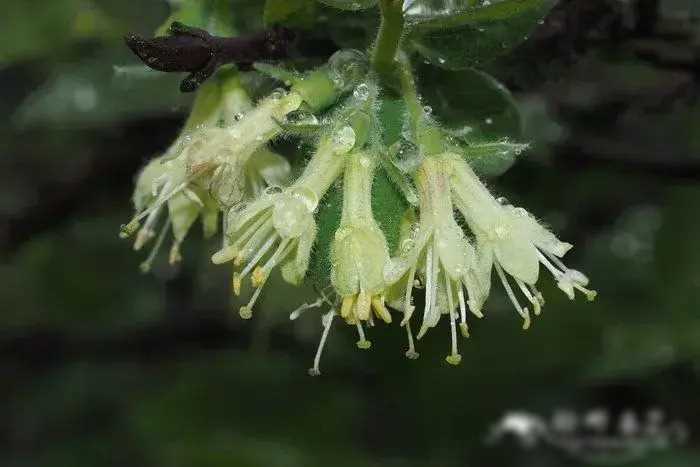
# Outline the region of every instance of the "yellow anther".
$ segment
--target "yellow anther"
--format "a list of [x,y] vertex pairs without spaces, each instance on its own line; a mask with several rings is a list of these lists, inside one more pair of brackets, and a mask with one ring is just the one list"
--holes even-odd
[[357,318],[361,321],[367,321],[370,316],[371,300],[370,296],[366,292],[361,290],[357,296],[357,300],[355,313]]
[[352,317],[352,310],[354,303],[354,296],[345,296],[343,300],[341,307],[341,317],[347,321]]
[[260,287],[264,284],[267,279],[267,274],[263,268],[258,266],[253,272],[251,277],[251,281],[252,285],[256,288]]
[[241,287],[241,279],[240,274],[236,273],[234,273],[232,280],[232,284],[233,290],[235,295],[238,296],[240,295]]
[[460,331],[463,337],[468,338],[470,337],[469,328],[467,324],[465,323],[460,323],[459,325]]
[[389,312],[385,306],[384,303],[383,297],[379,296],[372,297],[372,308],[376,316],[380,319],[387,323],[392,323],[392,318]]

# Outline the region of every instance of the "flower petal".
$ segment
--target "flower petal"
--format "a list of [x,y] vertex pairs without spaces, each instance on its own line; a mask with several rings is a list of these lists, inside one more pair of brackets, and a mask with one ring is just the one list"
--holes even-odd
[[538,278],[539,264],[537,250],[533,244],[520,236],[510,236],[495,242],[494,249],[495,256],[499,263],[508,274],[528,284],[535,284]]

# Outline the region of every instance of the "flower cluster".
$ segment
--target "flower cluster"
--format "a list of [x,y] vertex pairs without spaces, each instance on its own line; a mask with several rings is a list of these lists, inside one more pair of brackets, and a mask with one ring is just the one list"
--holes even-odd
[[[527,330],[533,315],[539,315],[545,300],[537,288],[540,266],[551,272],[558,285],[572,300],[576,290],[592,300],[596,293],[588,288],[586,275],[565,266],[561,259],[572,246],[561,241],[524,209],[500,202],[483,184],[470,163],[469,153],[432,119],[412,90],[404,91],[406,103],[402,135],[415,148],[416,156],[409,165],[395,160],[395,141],[387,141],[387,131],[381,116],[383,90],[374,74],[367,70],[366,56],[356,51],[340,51],[326,65],[302,75],[259,64],[258,70],[284,82],[288,89],[275,91],[254,105],[238,73],[221,74],[218,82],[208,82],[200,89],[192,113],[179,138],[165,154],[149,163],[137,178],[134,199],[136,215],[122,230],[124,237],[136,233],[135,250],[156,236],[155,248],[143,266],[147,270],[169,229],[173,233],[170,262],[179,260],[179,247],[196,219],[201,217],[206,235],[213,235],[222,224],[223,244],[211,257],[213,264],[233,264],[232,290],[238,296],[250,282],[253,294],[238,311],[242,318],[249,319],[270,275],[278,270],[285,281],[298,285],[304,281],[315,257],[326,257],[329,267],[322,274],[322,297],[314,304],[301,306],[289,316],[293,320],[308,308],[326,306],[331,309],[322,316],[323,332],[310,374],[320,374],[320,360],[335,316],[357,329],[359,349],[371,348],[365,329],[379,322],[404,326],[408,341],[407,358],[417,358],[416,343],[446,315],[452,332],[447,363],[459,365],[458,333],[469,337],[468,313],[482,318],[494,271]],[[281,137],[298,140],[298,153],[307,148],[308,161],[294,179],[289,161],[273,151],[270,143]],[[320,222],[318,213],[330,191],[343,198],[336,223]],[[376,189],[388,187],[400,197],[384,214],[378,215],[376,203],[387,205]],[[479,146],[480,151],[502,151],[505,143]],[[166,208],[168,212],[158,235],[156,227]],[[411,322],[421,320],[415,340]],[[317,242],[320,237],[331,239],[324,245]],[[412,80],[404,80],[402,86],[412,87]]]

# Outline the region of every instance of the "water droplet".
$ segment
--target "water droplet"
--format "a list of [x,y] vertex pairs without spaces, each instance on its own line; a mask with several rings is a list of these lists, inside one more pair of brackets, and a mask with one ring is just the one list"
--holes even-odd
[[442,57],[438,57],[438,61],[440,64],[444,64],[446,63],[446,59]]
[[368,68],[368,61],[366,55],[355,49],[344,49],[337,52],[331,56],[328,62],[328,73],[330,78],[338,89],[342,91],[347,91],[353,87],[357,81],[361,79],[366,75]]
[[238,121],[242,120],[243,116],[243,114],[241,113],[236,113],[233,115],[233,119],[234,121]]
[[297,110],[292,112],[287,115],[287,122],[294,125],[310,125],[314,126],[319,124],[317,117],[313,113],[302,110]]
[[319,200],[317,196],[313,191],[308,188],[304,187],[297,187],[289,189],[292,197],[293,197],[302,201],[310,213],[314,211],[318,205]]
[[401,138],[398,144],[397,150],[394,159],[394,165],[405,173],[410,173],[417,169],[422,160],[422,156],[417,145],[411,141],[405,138]]
[[278,100],[282,98],[286,93],[286,91],[282,88],[277,88],[271,92],[270,97],[275,100]]
[[346,126],[337,131],[333,136],[333,142],[335,149],[336,154],[344,154],[348,152],[355,146],[356,138],[355,132],[352,127]]
[[360,83],[355,89],[353,93],[354,97],[360,100],[365,100],[369,97],[370,91],[369,86],[365,83]]
[[264,191],[264,194],[268,196],[272,196],[280,193],[284,190],[279,186],[275,185],[271,185],[271,186],[266,187]]
[[506,197],[499,197],[495,200],[500,204],[502,205],[506,205],[510,204],[509,201]]
[[486,118],[485,121],[486,124],[489,125],[493,124],[493,119],[489,117],[490,118]]
[[427,105],[423,107],[423,111],[428,115],[432,114],[433,110],[431,106]]

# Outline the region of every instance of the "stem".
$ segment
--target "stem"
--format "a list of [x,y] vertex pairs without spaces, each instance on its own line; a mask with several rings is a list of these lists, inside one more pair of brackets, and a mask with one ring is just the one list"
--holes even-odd
[[415,80],[412,72],[410,63],[404,53],[403,54],[399,57],[401,93],[407,109],[411,133],[420,150],[426,155],[442,153],[445,149],[444,140],[437,126],[433,123],[426,113],[417,91]]
[[343,192],[343,204],[341,224],[348,224],[354,222],[373,222],[373,215],[371,203],[372,197],[372,188],[374,176],[374,162],[368,154],[358,151],[348,156],[344,173]]
[[382,18],[374,49],[372,55],[372,67],[378,75],[382,81],[388,82],[394,70],[396,55],[403,31],[404,26],[403,7],[403,0],[379,0],[380,9]]

